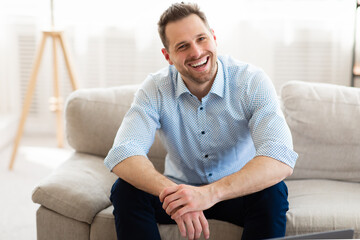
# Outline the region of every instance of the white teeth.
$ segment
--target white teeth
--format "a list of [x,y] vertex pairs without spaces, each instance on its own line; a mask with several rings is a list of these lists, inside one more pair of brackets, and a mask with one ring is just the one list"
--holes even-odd
[[197,67],[206,63],[207,61],[207,57],[206,59],[198,63],[190,65],[193,67]]

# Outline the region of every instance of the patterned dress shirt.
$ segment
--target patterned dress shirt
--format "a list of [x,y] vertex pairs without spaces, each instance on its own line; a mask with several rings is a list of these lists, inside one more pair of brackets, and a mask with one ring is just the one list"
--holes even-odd
[[240,62],[228,56],[218,56],[218,70],[210,92],[201,101],[188,90],[179,73],[172,65],[154,74],[149,75],[135,95],[134,101],[126,115],[118,131],[112,148],[105,159],[105,165],[111,170],[119,163],[130,156],[141,155],[146,156],[154,140],[155,133],[158,129],[160,138],[167,151],[164,175],[176,182],[197,185],[208,184],[240,170],[247,163],[256,156],[267,156],[283,162],[293,168],[298,155],[293,151],[291,134],[279,105],[277,95],[270,79],[263,71],[251,65]]

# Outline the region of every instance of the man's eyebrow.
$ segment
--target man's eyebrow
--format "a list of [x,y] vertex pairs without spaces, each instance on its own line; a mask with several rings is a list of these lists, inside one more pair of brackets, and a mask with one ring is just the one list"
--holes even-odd
[[196,34],[196,38],[206,35],[208,34],[205,33],[201,33],[197,35]]

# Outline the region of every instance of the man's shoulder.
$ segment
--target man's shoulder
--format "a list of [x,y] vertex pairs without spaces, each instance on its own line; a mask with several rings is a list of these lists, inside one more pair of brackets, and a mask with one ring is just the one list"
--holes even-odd
[[165,67],[154,73],[150,73],[145,80],[143,86],[150,85],[148,84],[152,85],[158,89],[171,85],[173,85],[177,76],[177,70],[171,65],[167,66],[169,67]]
[[137,95],[141,95],[145,96],[149,99],[152,99],[156,101],[160,101],[160,97],[166,96],[169,100],[174,96],[177,73],[176,69],[172,66],[167,67],[163,68],[158,71],[154,73],[150,73],[142,83],[140,87],[137,92]]
[[220,56],[218,57],[222,64],[225,71],[230,74],[237,74],[242,73],[253,74],[261,72],[263,72],[263,70],[261,68],[257,67],[256,66],[249,63],[244,62],[227,55],[223,56]]
[[243,62],[234,58],[230,56],[219,56],[219,59],[222,64],[225,77],[229,79],[228,83],[235,86],[233,87],[247,88],[254,84],[256,84],[260,81],[263,81],[264,79],[268,79],[268,77],[262,69],[256,66],[249,63]]

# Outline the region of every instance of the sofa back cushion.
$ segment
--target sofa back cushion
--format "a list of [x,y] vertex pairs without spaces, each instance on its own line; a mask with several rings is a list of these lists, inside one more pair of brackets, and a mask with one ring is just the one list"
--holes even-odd
[[294,149],[299,155],[293,174],[289,179],[316,178],[320,178],[360,182],[360,89],[329,84],[313,83],[308,83],[296,81],[290,81],[282,87],[281,94],[284,114],[293,136]]
[[[81,89],[72,93],[67,100],[65,115],[66,117],[66,133],[69,144],[78,152],[92,154],[105,157],[112,146],[115,136],[124,116],[130,107],[135,93],[139,86],[137,85],[126,86],[107,88]],[[164,166],[164,160],[166,153],[157,135],[156,135],[154,143],[148,154],[149,158],[160,172],[163,172]]]

